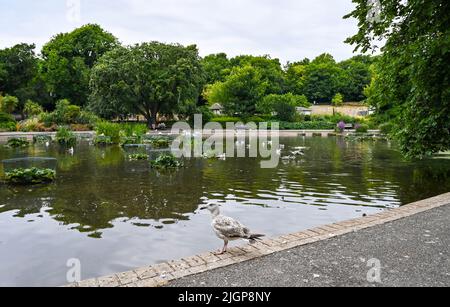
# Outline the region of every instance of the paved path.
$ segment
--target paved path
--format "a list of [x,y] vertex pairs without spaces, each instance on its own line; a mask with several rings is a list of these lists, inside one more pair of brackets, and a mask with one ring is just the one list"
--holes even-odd
[[[317,242],[246,262],[187,277],[171,282],[168,286],[230,286],[234,287],[269,286],[305,287],[318,286],[450,286],[450,204],[388,223],[376,226],[323,241]],[[373,258],[378,259],[381,263],[381,283],[370,283],[366,280],[369,269],[367,262]]]

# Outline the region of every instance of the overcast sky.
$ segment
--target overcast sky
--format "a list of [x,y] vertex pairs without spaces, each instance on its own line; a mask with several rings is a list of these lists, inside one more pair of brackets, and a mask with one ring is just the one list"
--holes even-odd
[[[353,48],[342,41],[357,32],[357,24],[355,20],[343,20],[343,16],[353,9],[352,0],[80,0],[0,0],[0,48],[8,47],[20,42],[35,43],[39,49],[56,33],[67,32],[85,23],[97,23],[120,39],[122,43],[129,44],[147,41],[177,42],[183,44],[197,44],[202,55],[221,52],[225,52],[231,56],[242,54],[264,55],[268,54],[275,58],[281,58],[282,62],[299,60],[308,57],[312,58],[324,52],[331,53],[338,61],[351,57]],[[80,2],[80,15],[77,14],[77,2]]]

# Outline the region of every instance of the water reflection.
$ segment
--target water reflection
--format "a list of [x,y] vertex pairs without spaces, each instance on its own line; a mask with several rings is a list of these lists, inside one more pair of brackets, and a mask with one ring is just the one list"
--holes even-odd
[[[196,214],[200,203],[215,202],[222,204],[224,212],[235,217],[257,230],[272,236],[359,216],[363,213],[373,213],[382,208],[394,207],[450,191],[450,160],[432,159],[415,162],[404,161],[398,151],[390,144],[382,142],[350,143],[341,138],[285,138],[280,141],[286,146],[283,154],[298,146],[309,147],[304,156],[294,161],[284,161],[275,169],[260,169],[260,160],[251,158],[219,160],[193,159],[185,160],[185,167],[175,172],[155,172],[146,161],[130,161],[126,158],[131,152],[118,147],[94,147],[85,142],[77,146],[73,156],[53,146],[33,146],[27,149],[14,150],[0,147],[0,159],[32,156],[57,158],[57,181],[53,184],[44,186],[18,187],[0,185],[0,234],[0,285],[33,285],[37,283],[49,285],[63,284],[66,257],[82,256],[88,267],[84,278],[125,270],[155,262],[186,256],[215,247],[216,239],[210,232],[210,217]],[[44,258],[53,260],[52,264],[45,264],[44,268],[56,272],[43,281],[30,272],[25,272],[14,279],[3,277],[13,273],[14,269],[26,262],[31,267],[42,264]],[[162,152],[149,152],[156,156]],[[46,245],[46,251],[39,249]]]

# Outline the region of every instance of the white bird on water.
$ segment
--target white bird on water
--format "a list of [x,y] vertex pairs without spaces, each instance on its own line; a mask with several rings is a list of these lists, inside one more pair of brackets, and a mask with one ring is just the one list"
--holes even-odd
[[218,253],[219,255],[223,254],[227,252],[229,242],[244,239],[242,240],[247,240],[252,244],[256,243],[256,241],[260,239],[266,235],[258,234],[252,234],[249,228],[246,227],[236,220],[230,217],[225,216],[221,214],[219,206],[216,204],[211,204],[206,207],[201,208],[201,210],[209,210],[213,217],[212,227],[218,238],[224,240],[224,246],[222,250]]
[[71,147],[68,151],[69,154],[73,156],[74,154],[74,147]]

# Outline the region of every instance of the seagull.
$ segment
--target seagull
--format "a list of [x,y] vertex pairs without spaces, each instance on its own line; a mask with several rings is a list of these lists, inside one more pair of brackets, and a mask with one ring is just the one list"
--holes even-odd
[[74,154],[74,147],[71,147],[68,151],[69,154],[73,156]]
[[222,250],[217,254],[220,255],[225,254],[227,251],[229,242],[238,240],[242,239],[247,240],[252,244],[256,243],[256,242],[266,235],[258,234],[252,234],[249,228],[246,227],[236,220],[230,217],[225,216],[220,213],[220,207],[216,204],[211,204],[206,207],[201,208],[201,210],[206,210],[210,211],[213,217],[212,227],[218,238],[224,240],[224,246]]
[[46,147],[49,147],[50,146],[50,142],[48,140],[45,144]]

